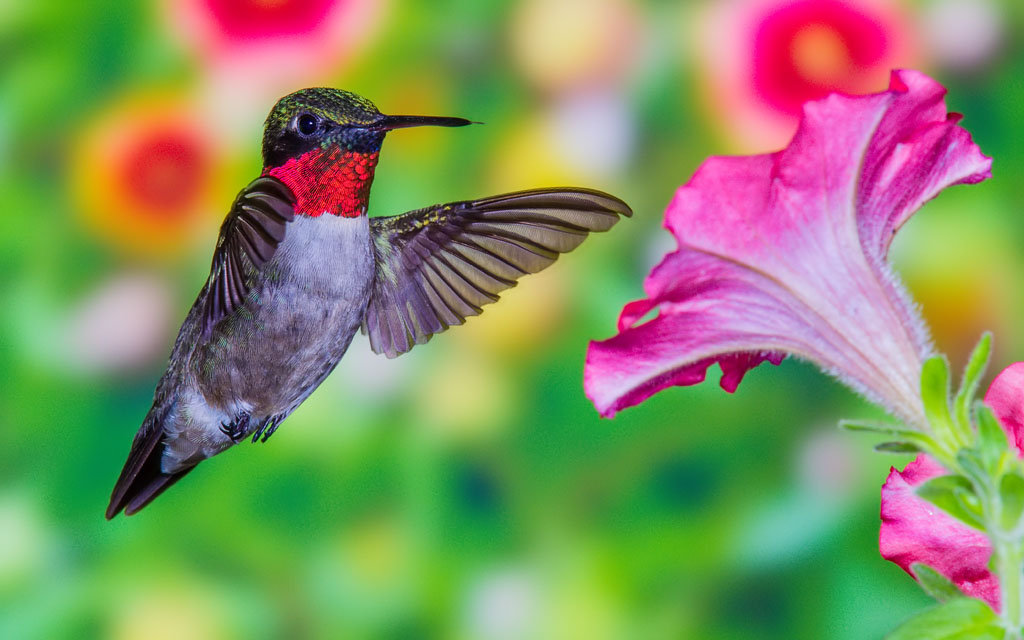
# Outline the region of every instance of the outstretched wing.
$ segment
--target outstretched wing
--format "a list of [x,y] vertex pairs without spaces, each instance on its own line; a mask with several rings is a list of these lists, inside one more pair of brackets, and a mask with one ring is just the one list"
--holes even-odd
[[287,223],[294,219],[295,197],[289,188],[275,177],[261,177],[253,181],[240,192],[222,226],[213,259],[202,315],[203,335],[207,335],[215,324],[243,304],[252,285],[252,276],[269,261],[284,238]]
[[523,191],[477,200],[438,205],[392,217],[370,219],[376,262],[376,274],[372,295],[362,327],[374,351],[394,358],[451,326],[463,323],[466,317],[479,314],[483,305],[499,300],[498,292],[515,285],[518,277],[540,271],[554,262],[559,255],[577,247],[590,232],[609,230],[621,217],[633,215],[626,203],[606,193],[586,189],[558,188]]

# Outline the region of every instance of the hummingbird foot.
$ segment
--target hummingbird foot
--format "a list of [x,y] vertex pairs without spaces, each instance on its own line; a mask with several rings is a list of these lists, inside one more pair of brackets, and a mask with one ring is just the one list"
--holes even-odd
[[249,413],[245,412],[238,416],[235,420],[230,423],[225,424],[221,424],[220,430],[231,439],[232,443],[236,444],[240,442],[246,437],[249,427],[251,417]]
[[276,431],[279,425],[286,416],[283,414],[279,414],[269,418],[269,419],[253,433],[252,443],[256,443],[257,441],[264,442]]

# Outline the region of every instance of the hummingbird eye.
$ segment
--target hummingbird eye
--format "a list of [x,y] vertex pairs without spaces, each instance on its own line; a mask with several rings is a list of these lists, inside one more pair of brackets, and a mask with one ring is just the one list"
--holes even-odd
[[316,116],[309,113],[303,113],[296,119],[296,127],[299,133],[304,136],[309,136],[315,133],[320,128],[321,120]]

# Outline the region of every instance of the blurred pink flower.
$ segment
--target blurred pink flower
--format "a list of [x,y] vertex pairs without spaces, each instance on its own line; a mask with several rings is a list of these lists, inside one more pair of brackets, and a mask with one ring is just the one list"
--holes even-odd
[[782,4],[763,18],[755,34],[753,83],[759,95],[776,109],[798,115],[804,102],[822,97],[832,91],[861,92],[888,70],[875,65],[884,61],[895,34],[888,32],[889,26],[880,15],[870,13],[849,3],[835,0],[799,0]]
[[304,66],[292,67],[292,72],[301,75],[309,71],[309,65],[322,69],[336,66],[339,58],[352,49],[374,22],[380,4],[370,0],[280,0],[269,2],[265,0],[183,0],[169,3],[167,7],[179,36],[206,55],[253,67],[269,62],[276,68],[302,62]]
[[[932,351],[924,324],[886,259],[894,233],[924,203],[950,184],[978,182],[989,177],[991,160],[982,155],[954,114],[946,114],[943,87],[918,71],[893,72],[889,91],[857,97],[836,94],[805,104],[803,120],[789,147],[777,153],[743,157],[710,157],[678,192],[666,211],[665,225],[677,238],[679,249],[665,257],[644,282],[648,298],[627,304],[619,320],[619,335],[590,345],[585,366],[585,391],[602,415],[609,416],[671,385],[691,385],[703,380],[709,365],[718,362],[723,369],[721,387],[733,392],[746,371],[766,360],[778,363],[786,353],[809,359],[915,427],[925,424],[919,396],[920,368]],[[658,316],[644,320],[655,309]]]
[[913,66],[916,48],[912,30],[895,3],[870,0],[733,0],[714,5],[702,28],[700,51],[704,59],[705,77],[715,108],[730,129],[740,128],[738,139],[752,141],[759,148],[784,142],[794,129],[802,104],[835,91],[856,94],[882,89],[891,68]]
[[[881,525],[879,543],[881,555],[899,566],[912,575],[911,564],[919,562],[927,564],[952,581],[966,594],[987,601],[997,612],[999,608],[999,582],[988,568],[991,546],[985,534],[961,522],[929,502],[917,496],[915,488],[929,479],[946,474],[944,467],[923,453],[906,466],[902,472],[892,469],[881,491]],[[1024,437],[1024,361],[1008,367],[993,381],[985,397],[985,402],[992,410],[1012,441],[1019,455]]]
[[922,38],[930,57],[942,66],[961,72],[985,72],[1005,43],[1012,20],[1008,14],[1009,6],[996,0],[934,0],[921,7]]
[[[241,93],[262,112],[277,97],[303,86],[321,84],[351,60],[373,38],[388,3],[383,0],[167,0],[163,6],[173,33],[187,47],[197,53],[213,102],[224,101],[234,106],[236,117],[238,109],[244,109],[235,98]],[[229,113],[225,123],[231,125]]]
[[88,372],[121,373],[129,374],[143,370],[165,358],[172,329],[171,323],[176,314],[174,307],[174,293],[166,280],[153,274],[142,272],[121,272],[101,283],[71,310],[63,334],[62,362]]

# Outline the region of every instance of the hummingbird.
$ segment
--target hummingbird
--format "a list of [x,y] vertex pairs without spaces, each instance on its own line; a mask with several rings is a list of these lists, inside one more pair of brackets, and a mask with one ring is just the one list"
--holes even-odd
[[423,126],[459,127],[475,123],[459,117],[384,115],[368,100],[351,92],[330,88],[309,88],[287,95],[276,103],[265,122],[262,144],[263,171],[237,195],[220,228],[209,276],[181,326],[168,363],[112,493],[106,517],[136,513],[205,460],[245,440],[265,442],[337,366],[358,329],[368,337],[372,351],[393,358],[477,314],[524,275],[545,269],[562,253],[575,249],[590,232],[607,230],[632,211],[624,201],[600,191],[581,188],[543,188],[431,206],[390,217],[367,217],[369,193],[385,134],[395,129]]

